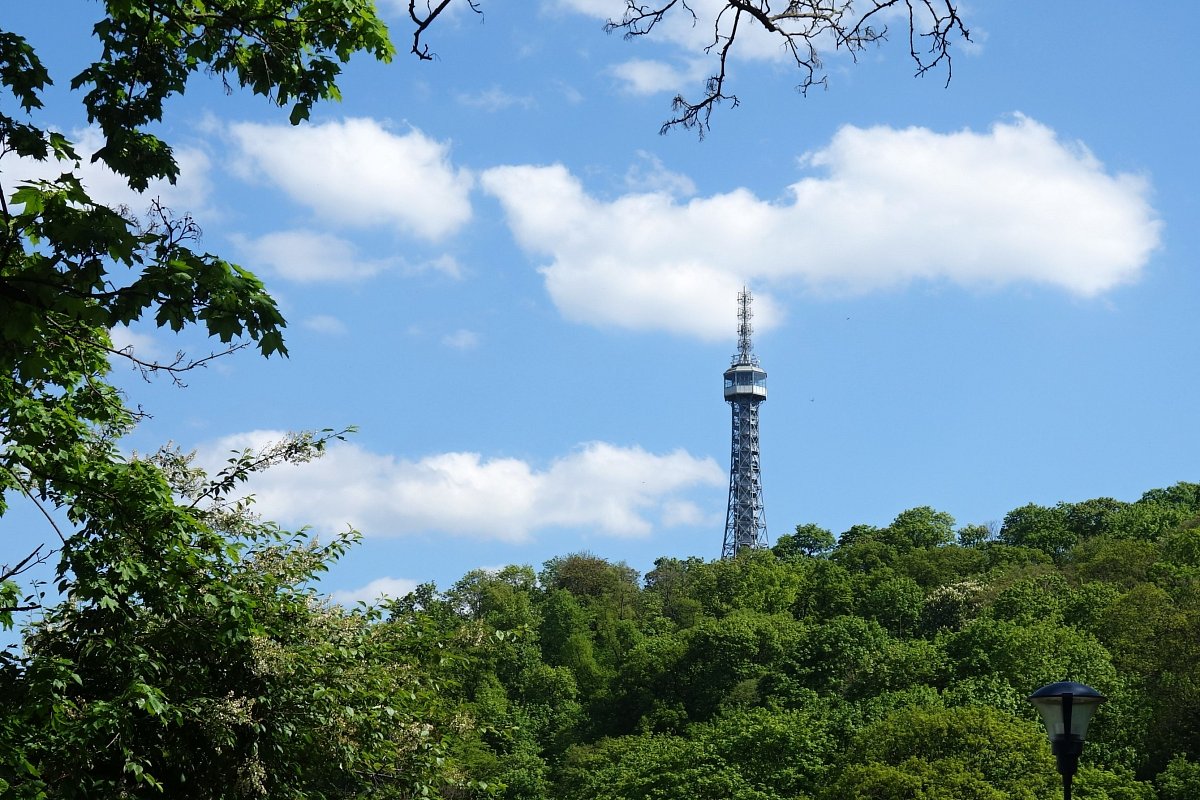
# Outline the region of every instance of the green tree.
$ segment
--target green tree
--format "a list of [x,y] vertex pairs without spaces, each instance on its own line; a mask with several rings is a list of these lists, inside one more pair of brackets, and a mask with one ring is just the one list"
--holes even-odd
[[856,609],[860,616],[876,620],[895,636],[911,635],[921,615],[924,602],[924,594],[919,585],[909,577],[895,574],[888,570],[881,570],[869,576],[856,604]]
[[1078,545],[1071,554],[1068,573],[1078,581],[1102,581],[1115,586],[1128,589],[1148,580],[1151,568],[1159,559],[1161,550],[1157,543],[1138,539],[1113,539],[1105,536],[1085,540]]
[[[78,574],[63,583],[72,590],[70,599],[47,610],[26,636],[27,657],[0,670],[0,689],[9,722],[0,732],[0,779],[18,796],[81,797],[320,797],[371,790],[381,797],[399,797],[468,784],[452,766],[471,738],[457,735],[462,710],[444,698],[437,683],[452,660],[464,658],[431,642],[416,647],[404,626],[379,623],[378,612],[327,606],[317,599],[311,583],[355,538],[348,534],[322,546],[304,535],[290,536],[249,516],[250,506],[227,495],[239,475],[274,458],[246,453],[211,483],[176,453],[158,455],[159,469],[132,470],[146,485],[120,487],[129,491],[164,491],[190,503],[186,511],[163,500],[144,506],[156,516],[119,522],[145,524],[106,530],[77,554]],[[301,437],[272,450],[280,457],[303,457],[317,445]],[[179,549],[165,558],[142,551],[163,546]],[[177,516],[158,517],[162,507],[178,509]]]
[[1068,524],[1066,511],[1062,507],[1050,508],[1033,504],[1029,504],[1010,512],[1005,518],[999,534],[1000,541],[1007,544],[1038,549],[1053,557],[1059,557],[1066,553],[1078,540],[1079,536]]
[[748,610],[769,614],[784,613],[794,604],[802,585],[802,567],[778,560],[771,551],[746,549],[739,553],[735,558],[718,560],[701,566],[692,575],[691,593],[700,603],[705,613],[711,616],[721,616],[741,610]]
[[850,695],[855,693],[875,654],[885,648],[890,640],[886,632],[878,622],[848,615],[836,617],[825,623],[808,629],[790,643],[784,662],[784,669],[802,685],[824,694]]
[[567,754],[556,782],[556,797],[566,800],[673,800],[684,797],[700,800],[771,800],[769,796],[757,790],[732,766],[699,742],[682,737],[658,734],[605,739],[593,745],[573,748]]
[[850,572],[838,563],[823,559],[805,561],[801,573],[803,580],[791,608],[793,614],[799,619],[826,620],[851,612],[855,601],[853,580]]
[[964,526],[957,531],[957,539],[959,544],[964,547],[976,547],[994,538],[994,532],[989,526],[980,524],[973,524]]
[[1062,621],[1063,607],[1069,593],[1067,583],[1059,573],[1052,572],[1018,580],[1000,591],[988,609],[990,616],[995,619],[1028,624],[1048,623],[1058,624]]
[[927,590],[968,579],[984,571],[986,559],[984,552],[977,548],[950,544],[931,548],[913,549],[900,556],[895,563],[895,570],[910,577]]
[[1164,771],[1159,774],[1155,780],[1159,794],[1159,800],[1188,800],[1200,796],[1200,763],[1193,762],[1183,755],[1178,755],[1171,760]]
[[902,551],[914,548],[931,548],[951,543],[954,539],[954,530],[955,520],[949,513],[937,511],[928,506],[923,506],[901,512],[883,532],[882,537],[885,541]]
[[797,525],[793,534],[785,534],[778,539],[772,549],[776,556],[784,561],[798,557],[818,557],[826,555],[834,548],[836,541],[832,533],[828,530],[812,523]]
[[989,707],[941,709],[913,708],[901,709],[879,722],[868,725],[856,736],[838,779],[829,786],[822,798],[885,798],[889,800],[961,800],[1002,800],[1009,797],[1050,797],[1056,779],[1044,733],[1035,722],[1020,720]]
[[829,729],[832,722],[819,707],[811,706],[803,709],[783,710],[764,708],[737,709],[725,712],[711,722],[690,727],[688,736],[735,768],[752,787],[770,796],[790,798],[815,794],[828,772],[836,751],[836,740]]
[[[110,356],[127,358],[147,372],[179,373],[200,362],[147,363],[114,348],[108,330],[144,319],[176,331],[194,326],[233,349],[254,341],[263,355],[282,354],[284,319],[259,280],[237,265],[197,248],[199,229],[191,219],[149,202],[145,220],[91,200],[76,173],[83,158],[104,163],[134,190],[144,190],[153,179],[174,180],[179,170],[170,146],[154,133],[171,98],[183,92],[190,77],[202,71],[290,108],[292,122],[304,120],[315,101],[339,96],[336,81],[341,65],[359,51],[387,61],[394,52],[371,0],[169,0],[153,3],[110,0],[93,30],[101,55],[69,81],[102,138],[96,153],[78,153],[73,143],[41,121],[42,96],[53,79],[28,42],[16,32],[0,30],[0,89],[9,99],[0,115],[0,157],[53,161],[61,174],[56,178],[0,187],[0,514],[5,510],[3,495],[18,491],[34,502],[62,510],[81,534],[60,533],[70,544],[62,549],[62,576],[92,569],[87,545],[142,516],[187,528],[167,494],[154,489],[153,465],[126,463],[114,442],[137,421],[107,379]],[[179,550],[145,551],[152,564]],[[11,603],[0,609],[0,623],[15,609]]]
[[692,557],[685,560],[661,558],[654,562],[655,568],[645,575],[644,602],[653,602],[656,612],[670,620],[679,627],[691,627],[702,610],[702,603],[695,597],[694,587],[696,576],[704,563],[700,558]]
[[636,605],[633,601],[639,590],[637,572],[622,561],[615,564],[588,552],[582,552],[552,559],[546,562],[540,575],[540,583],[547,589],[563,589],[580,598],[607,598],[614,599],[625,608],[632,609]]

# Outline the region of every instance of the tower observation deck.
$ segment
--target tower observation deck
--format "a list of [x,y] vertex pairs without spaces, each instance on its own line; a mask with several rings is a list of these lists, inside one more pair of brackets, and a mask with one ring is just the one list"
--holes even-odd
[[766,374],[752,352],[751,293],[744,287],[738,298],[738,351],[724,375],[724,398],[730,404],[732,415],[731,456],[727,517],[721,558],[731,558],[744,548],[767,548],[767,535],[761,483],[759,439],[759,406],[766,398]]

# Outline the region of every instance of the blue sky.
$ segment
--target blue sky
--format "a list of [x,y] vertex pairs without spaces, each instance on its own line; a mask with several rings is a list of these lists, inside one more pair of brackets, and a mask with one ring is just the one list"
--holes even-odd
[[[740,107],[719,109],[703,142],[687,131],[658,135],[675,91],[695,96],[709,72],[699,32],[682,25],[630,43],[600,29],[621,0],[542,0],[525,4],[485,2],[483,18],[460,10],[431,29],[432,63],[400,53],[390,66],[356,58],[340,81],[345,101],[318,107],[309,123],[292,129],[281,110],[198,76],[162,125],[184,168],[179,184],[150,191],[201,224],[204,248],[236,259],[265,278],[289,320],[291,358],[266,361],[244,352],[191,376],[184,390],[117,368],[118,381],[152,416],[128,442],[143,452],[169,440],[218,463],[229,449],[270,440],[281,431],[357,425],[358,433],[319,462],[266,475],[253,486],[265,517],[326,532],[354,525],[365,539],[324,581],[343,600],[435,580],[444,587],[472,568],[529,563],[584,549],[647,571],[657,556],[719,556],[723,531],[730,430],[720,379],[736,347],[735,293],[744,283],[756,293],[755,348],[770,377],[760,430],[769,538],[811,521],[839,532],[856,523],[885,524],[904,508],[931,504],[964,524],[997,521],[1015,506],[1108,496],[1124,499],[1197,476],[1198,215],[1195,81],[1200,61],[1187,37],[1196,20],[1189,4],[1162,4],[1136,26],[1125,4],[970,3],[962,12],[976,42],[956,47],[952,83],[940,71],[915,79],[903,35],[859,57],[827,52],[828,88],[797,95],[798,76],[770,42],[750,41],[730,66]],[[41,119],[88,143],[90,134],[68,81],[96,51],[87,34],[99,5],[53,1],[5,9],[6,24],[36,45],[56,81]],[[141,327],[114,333],[143,357],[208,352],[202,340]],[[94,195],[138,209],[148,205],[93,169],[84,176]],[[410,36],[398,3],[382,4],[401,51]],[[5,185],[27,168],[8,163]]]

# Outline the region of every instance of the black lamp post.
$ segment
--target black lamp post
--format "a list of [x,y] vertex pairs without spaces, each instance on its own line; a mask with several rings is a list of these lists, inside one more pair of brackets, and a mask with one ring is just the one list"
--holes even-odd
[[1045,686],[1035,691],[1027,700],[1037,708],[1045,724],[1053,753],[1056,757],[1058,770],[1062,776],[1064,800],[1071,800],[1071,785],[1085,741],[1087,728],[1095,711],[1106,699],[1091,687],[1074,682],[1064,681]]

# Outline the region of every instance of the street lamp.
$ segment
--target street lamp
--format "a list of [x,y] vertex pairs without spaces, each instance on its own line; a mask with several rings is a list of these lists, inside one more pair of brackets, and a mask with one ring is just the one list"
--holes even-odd
[[1058,770],[1062,776],[1064,800],[1071,800],[1071,786],[1086,736],[1087,728],[1095,711],[1107,699],[1090,687],[1076,682],[1064,681],[1042,687],[1034,692],[1027,700],[1036,707],[1043,719],[1051,745],[1052,752],[1056,757]]

